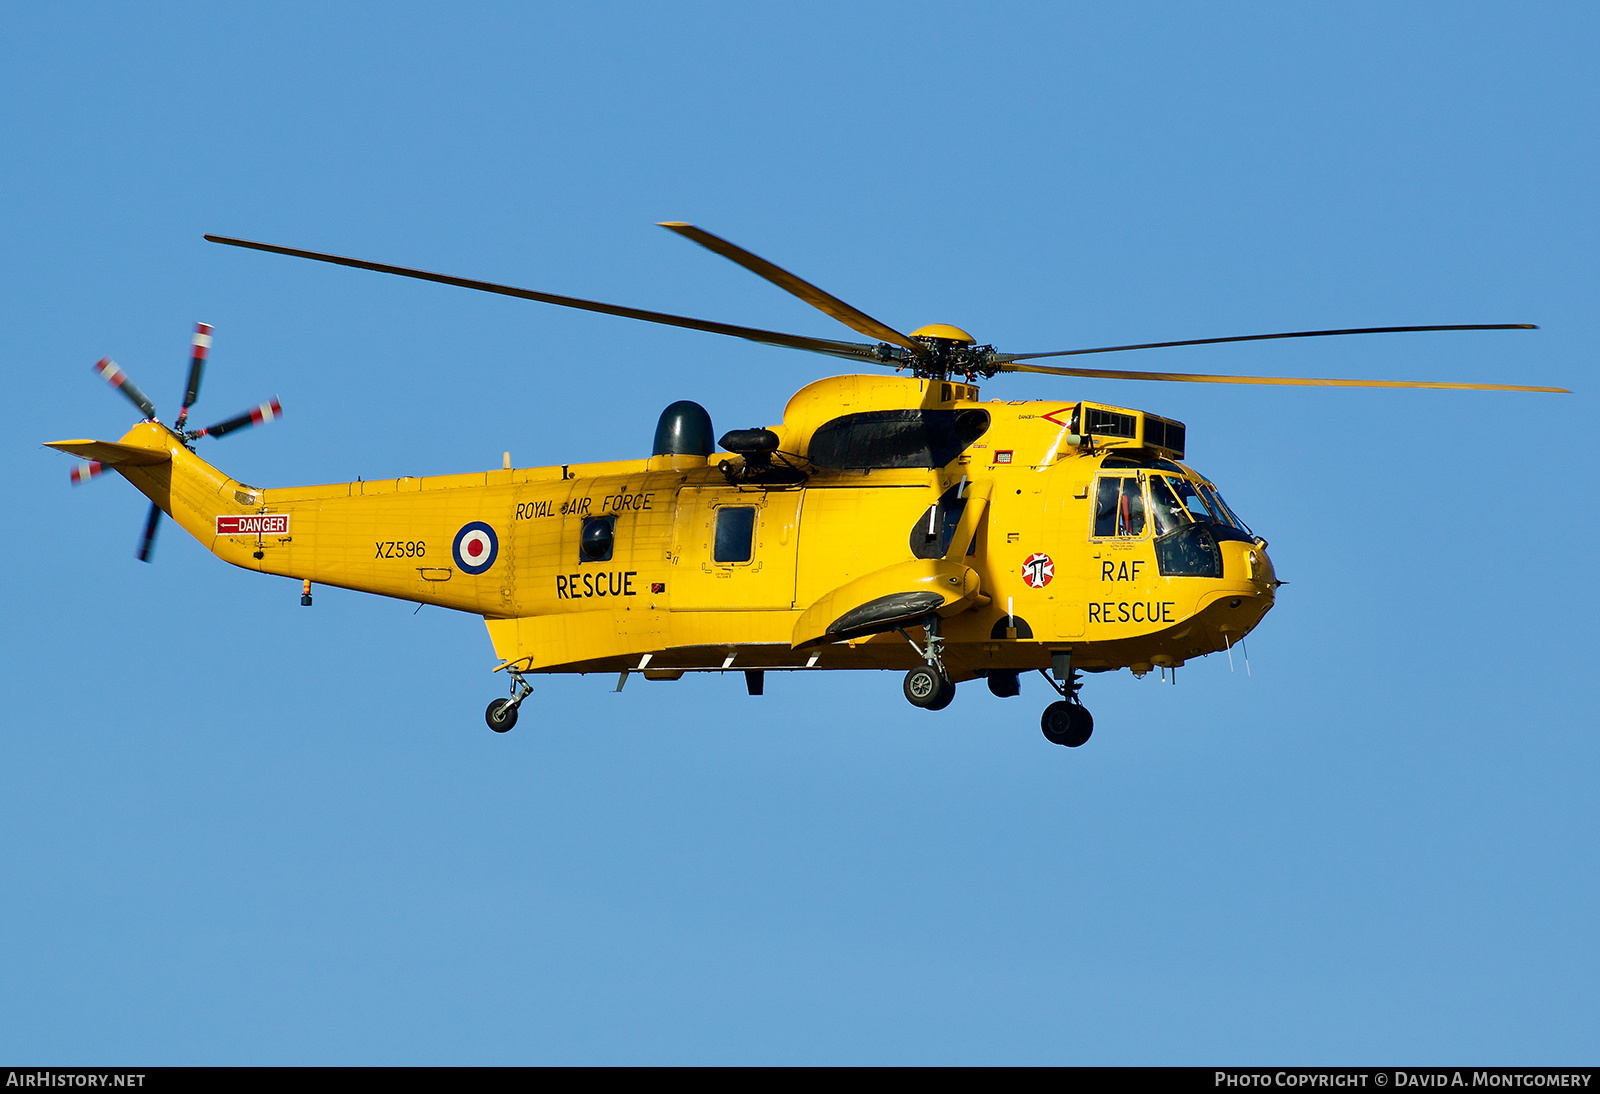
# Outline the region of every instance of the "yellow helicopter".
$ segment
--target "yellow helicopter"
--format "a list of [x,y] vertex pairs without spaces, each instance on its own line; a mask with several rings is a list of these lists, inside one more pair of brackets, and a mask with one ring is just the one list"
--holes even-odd
[[761,695],[767,670],[904,669],[904,696],[919,708],[947,707],[958,684],[982,677],[994,696],[1017,696],[1020,673],[1039,671],[1058,695],[1040,718],[1046,739],[1073,748],[1089,740],[1094,721],[1079,699],[1082,673],[1174,671],[1189,659],[1232,648],[1271,610],[1279,583],[1263,540],[1228,506],[1214,483],[1184,463],[1185,424],[1144,411],[1086,401],[980,401],[977,380],[1005,372],[1177,382],[1564,392],[1560,387],[1189,374],[1042,365],[1044,358],[1244,341],[1422,331],[1535,329],[1523,323],[1301,331],[1023,354],[998,352],[957,327],[935,323],[904,335],[796,276],[707,231],[676,221],[663,226],[739,264],[875,341],[834,341],[659,313],[265,243],[208,235],[210,241],[832,355],[894,374],[837,376],[807,385],[790,399],[779,423],[716,435],[706,409],[682,400],[661,413],[649,458],[532,468],[503,468],[463,474],[263,489],[234,480],[195,454],[194,442],[272,420],[282,412],[276,399],[205,429],[188,429],[213,331],[198,324],[182,409],[170,427],[113,361],[95,366],[145,417],[118,441],[68,440],[48,443],[91,462],[72,469],[75,483],[112,468],[152,500],[138,556],[147,561],[163,513],[229,564],[301,580],[304,605],[315,582],[483,615],[510,692],[488,705],[486,723],[498,733],[512,729],[534,673],[616,673],[619,691],[631,675],[674,681],[689,672],[743,671],[750,695]]

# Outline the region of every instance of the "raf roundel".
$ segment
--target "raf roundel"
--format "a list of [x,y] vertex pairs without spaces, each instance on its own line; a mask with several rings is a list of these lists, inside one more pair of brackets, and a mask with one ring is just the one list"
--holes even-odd
[[489,570],[495,562],[498,552],[498,539],[491,526],[483,522],[472,522],[463,526],[455,536],[452,547],[453,558],[457,567],[468,575],[479,575]]
[[1022,575],[1025,582],[1030,588],[1041,588],[1049,584],[1054,575],[1053,561],[1049,555],[1041,553],[1033,553],[1022,564]]

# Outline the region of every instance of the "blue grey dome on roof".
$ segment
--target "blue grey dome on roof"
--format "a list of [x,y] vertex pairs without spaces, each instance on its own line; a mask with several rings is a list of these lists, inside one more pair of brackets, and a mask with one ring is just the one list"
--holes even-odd
[[714,433],[710,415],[700,404],[686,400],[680,400],[669,405],[661,414],[655,434],[652,455],[691,455],[705,457],[712,455]]

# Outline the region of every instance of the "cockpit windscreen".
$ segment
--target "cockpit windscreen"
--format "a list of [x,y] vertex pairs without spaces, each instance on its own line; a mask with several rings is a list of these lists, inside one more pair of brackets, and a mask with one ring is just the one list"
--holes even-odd
[[1176,475],[1149,475],[1151,510],[1157,536],[1165,535],[1192,523],[1207,524],[1231,530],[1237,533],[1223,538],[1248,538],[1249,530],[1226,505],[1214,487],[1204,482],[1197,484]]

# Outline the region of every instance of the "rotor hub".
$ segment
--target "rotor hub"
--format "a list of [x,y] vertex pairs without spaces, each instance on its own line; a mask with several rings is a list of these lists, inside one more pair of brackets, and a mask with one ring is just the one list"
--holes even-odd
[[909,369],[916,377],[944,381],[960,375],[970,382],[996,375],[993,345],[978,345],[970,333],[954,325],[938,323],[920,327],[909,335],[909,339],[925,349],[925,353],[920,355],[903,347],[881,342],[877,345],[875,355],[879,361],[894,366],[897,370]]

